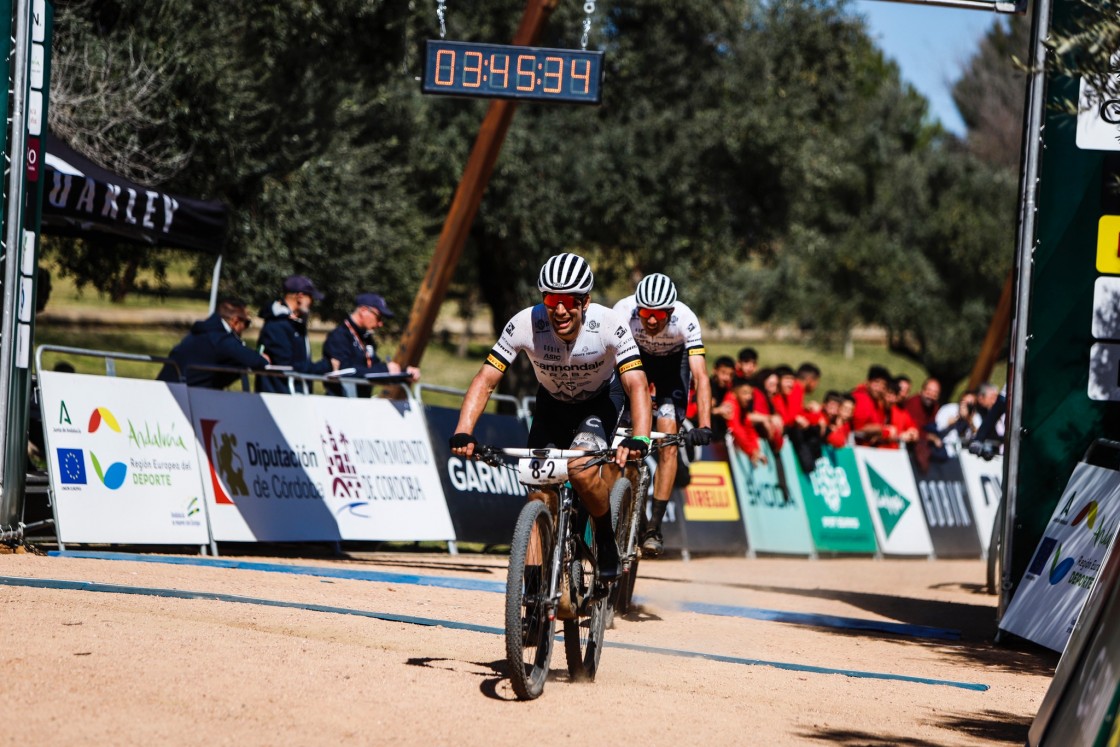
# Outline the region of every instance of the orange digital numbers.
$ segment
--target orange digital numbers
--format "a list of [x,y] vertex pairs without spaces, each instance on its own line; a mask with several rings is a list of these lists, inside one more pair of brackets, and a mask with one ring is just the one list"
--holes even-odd
[[[580,93],[585,94],[589,92],[591,64],[590,61],[586,60],[573,59],[571,63],[572,93]],[[576,91],[576,81],[582,81],[583,86],[581,91]],[[582,72],[577,72],[577,66],[582,62]]]
[[[441,85],[450,86],[454,84],[455,60],[456,53],[452,50],[440,50],[437,54],[436,58],[435,81],[436,85]],[[446,79],[442,76],[446,73]]]
[[[476,88],[480,86],[482,81],[482,63],[483,55],[479,52],[469,51],[464,54],[463,86],[469,88]],[[474,77],[473,82],[467,77],[472,74]]]
[[605,54],[600,51],[493,44],[429,39],[425,42],[423,76],[419,77],[421,93],[437,95],[596,105],[602,101],[603,62]]
[[[508,87],[509,55],[504,55],[494,54],[490,56],[489,65],[490,69],[488,82],[491,88],[504,89]],[[501,77],[501,82],[499,86],[498,80],[499,74]],[[498,61],[500,57],[501,65]]]
[[[543,89],[544,93],[559,93],[562,89],[562,83],[564,67],[564,60],[559,57],[551,57],[545,57],[543,78],[545,82]],[[554,81],[554,86],[549,84],[550,79]]]
[[[536,61],[535,55],[518,55],[517,62],[517,82],[516,89],[519,91],[531,91],[534,89],[535,77],[534,65]],[[527,61],[528,69],[524,68]],[[527,82],[524,81],[527,77]]]

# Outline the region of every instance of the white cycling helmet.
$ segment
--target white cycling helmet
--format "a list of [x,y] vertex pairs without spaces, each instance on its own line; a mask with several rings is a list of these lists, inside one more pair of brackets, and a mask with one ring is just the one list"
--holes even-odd
[[638,284],[635,295],[636,304],[640,307],[654,309],[666,309],[671,308],[675,305],[677,298],[677,292],[674,284],[668,276],[658,273],[654,273],[644,277]]
[[569,253],[561,253],[548,259],[541,269],[538,280],[538,288],[543,293],[569,293],[577,295],[585,295],[593,289],[594,280],[591,268],[585,260],[577,255]]

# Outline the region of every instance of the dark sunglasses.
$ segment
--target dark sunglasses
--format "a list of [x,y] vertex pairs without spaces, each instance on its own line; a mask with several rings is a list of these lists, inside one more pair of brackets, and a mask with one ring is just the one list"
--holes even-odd
[[651,309],[639,307],[638,312],[639,317],[643,319],[653,318],[659,321],[665,320],[669,315],[669,310],[665,309]]
[[582,306],[582,303],[586,296],[578,296],[573,294],[551,293],[545,293],[543,296],[543,302],[546,307],[551,308],[555,308],[561,304],[565,305],[565,308],[570,310]]

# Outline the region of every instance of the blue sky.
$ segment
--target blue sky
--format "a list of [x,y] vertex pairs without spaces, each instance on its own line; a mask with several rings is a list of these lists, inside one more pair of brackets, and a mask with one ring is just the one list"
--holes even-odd
[[850,6],[857,13],[866,17],[871,35],[886,55],[898,62],[903,77],[929,100],[931,113],[953,132],[963,135],[963,125],[950,96],[951,86],[977,47],[978,43],[999,15],[989,11],[957,9],[879,0],[858,0]]

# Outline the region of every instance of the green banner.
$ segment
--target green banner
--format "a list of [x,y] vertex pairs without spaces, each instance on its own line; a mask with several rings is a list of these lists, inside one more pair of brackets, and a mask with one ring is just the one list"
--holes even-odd
[[[748,456],[732,443],[727,450],[749,545],[753,552],[810,555],[815,553],[800,492],[793,496],[785,491],[778,471],[781,466],[766,441],[761,440],[761,449],[766,461],[754,465]],[[783,445],[783,451],[793,449],[788,442]]]
[[[1106,216],[1120,216],[1120,196],[1114,186],[1120,172],[1117,156],[1120,145],[1115,138],[1094,141],[1086,135],[1095,125],[1088,121],[1099,116],[1096,107],[1081,117],[1060,111],[1063,104],[1078,101],[1080,81],[1047,73],[1046,111],[1037,205],[1034,260],[1021,394],[1022,417],[1010,563],[1006,570],[1011,583],[1019,583],[1073,469],[1095,438],[1120,438],[1120,362],[1115,321],[1117,307],[1108,303],[1112,282],[1120,282],[1120,218],[1101,220]],[[1077,3],[1070,0],[1054,0],[1053,29],[1066,28]]]
[[820,553],[877,553],[878,549],[874,529],[856,463],[854,452],[851,448],[836,449],[826,445],[811,474],[805,475],[800,468],[792,449],[787,442],[781,451],[781,459],[791,497],[805,507],[813,542]]

